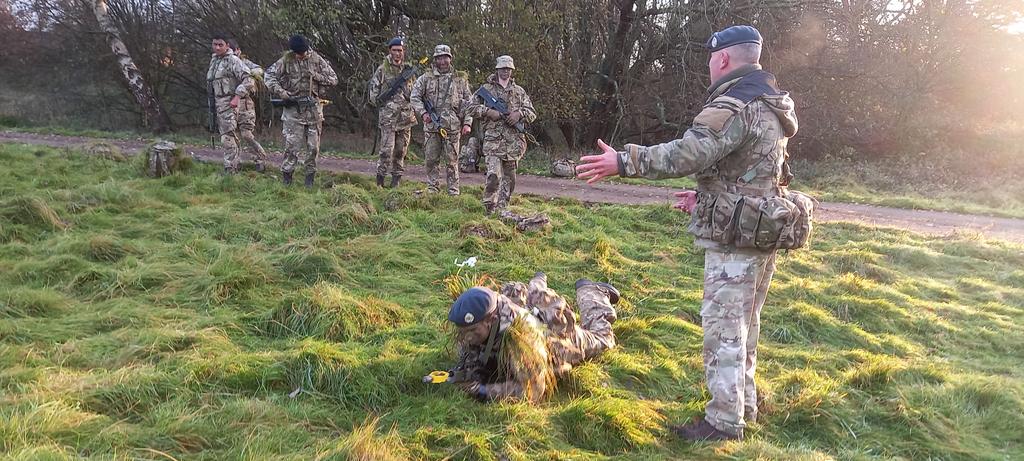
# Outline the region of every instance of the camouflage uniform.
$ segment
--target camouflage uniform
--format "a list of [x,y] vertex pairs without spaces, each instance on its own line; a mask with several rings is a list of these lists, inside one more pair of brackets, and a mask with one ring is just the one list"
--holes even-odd
[[[271,93],[282,98],[309,96],[316,99],[322,98],[328,88],[338,84],[337,75],[326,60],[311,49],[302,60],[297,59],[294,52],[289,51],[266,71],[266,83]],[[307,153],[302,162],[307,176],[316,172],[316,160],[320,151],[320,137],[323,119],[323,106],[318,104],[312,107],[285,107],[282,114],[283,132],[285,140],[285,158],[281,167],[282,171],[288,173],[294,171],[299,160],[298,153],[305,148]]]
[[590,284],[577,288],[576,301],[580,311],[579,318],[567,304],[565,299],[549,288],[544,276],[535,276],[528,285],[517,282],[505,283],[500,293],[495,293],[499,325],[499,336],[505,333],[517,319],[527,322],[527,326],[543,340],[539,342],[545,350],[536,351],[547,359],[542,361],[546,369],[534,370],[530,373],[513,373],[509,377],[498,370],[498,357],[502,352],[499,347],[494,348],[489,356],[485,358],[485,344],[462,344],[459,349],[459,360],[453,376],[453,382],[477,382],[485,384],[485,398],[490,399],[527,399],[538,402],[547,389],[546,375],[562,376],[584,360],[595,357],[616,344],[612,327],[617,315],[608,295],[599,285]]
[[[254,132],[256,124],[256,104],[253,98],[254,93],[258,90],[258,85],[254,84],[253,92],[241,98],[238,108],[238,126],[240,139],[253,156],[254,162],[257,166],[264,165],[267,156],[265,150],[255,137]],[[259,65],[244,57],[239,56],[242,62],[249,70],[254,79],[254,82],[262,82],[263,70]]]
[[667,143],[648,147],[627,144],[619,156],[620,175],[624,177],[668,178],[696,174],[698,198],[689,230],[697,236],[696,244],[706,248],[704,291],[701,313],[704,332],[704,361],[707,385],[712,397],[706,408],[706,420],[718,430],[733,434],[742,433],[745,412],[748,419],[756,417],[757,396],[754,382],[760,315],[775,268],[775,252],[738,248],[713,241],[708,231],[711,221],[730,220],[733,216],[715,216],[716,199],[721,193],[770,197],[779,195],[788,179],[786,142],[798,130],[794,104],[788,93],[777,90],[774,77],[755,64],[742,67],[721,78],[713,88],[704,108],[681,138]]
[[[517,165],[525,153],[527,147],[526,136],[502,119],[494,121],[483,118],[487,108],[480,96],[476,96],[468,110],[470,114],[481,120],[484,132],[483,153],[486,159],[486,181],[483,196],[483,204],[488,211],[496,211],[508,207],[515,186]],[[495,97],[505,102],[510,113],[520,110],[523,123],[530,123],[536,119],[536,114],[531,101],[524,89],[511,80],[506,88],[501,86],[496,75],[492,74],[487,79],[487,83],[481,86]]]
[[[472,125],[471,115],[462,116],[466,105],[472,96],[465,73],[452,70],[443,74],[434,66],[430,71],[419,77],[414,84],[410,99],[414,111],[421,119],[426,112],[424,100],[430,100],[441,119],[441,128],[431,123],[424,123],[425,138],[424,143],[424,150],[428,179],[428,186],[431,192],[440,192],[439,179],[439,165],[444,158],[446,170],[446,181],[449,194],[459,195],[459,180],[458,157],[460,142],[460,130],[463,125]],[[447,138],[442,137],[440,131],[443,127],[447,132]]]
[[[395,176],[402,176],[404,172],[404,160],[407,153],[411,137],[411,128],[416,122],[416,116],[410,103],[410,98],[415,79],[409,77],[401,90],[377,109],[380,140],[379,158],[377,166],[377,176],[387,175],[390,166],[391,174]],[[376,69],[370,81],[368,97],[372,104],[376,104],[378,95],[389,92],[391,82],[404,71],[413,67],[406,62],[400,66],[395,64],[388,58]]]
[[224,155],[224,167],[228,169],[237,170],[239,161],[238,108],[231,108],[230,103],[235,96],[245,98],[254,87],[254,82],[248,69],[232,51],[228,50],[223,56],[213,55],[208,69],[207,80],[212,89],[215,100],[219,133],[221,137],[221,141],[226,151]]

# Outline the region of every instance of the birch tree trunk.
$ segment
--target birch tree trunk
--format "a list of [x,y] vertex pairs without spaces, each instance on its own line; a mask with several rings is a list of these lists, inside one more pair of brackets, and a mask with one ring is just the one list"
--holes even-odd
[[144,124],[148,125],[154,133],[164,133],[171,130],[171,123],[167,114],[150,86],[146,84],[141,73],[135,64],[119,34],[116,25],[109,15],[107,0],[94,0],[93,5],[94,13],[101,29],[106,35],[110,47],[116,58],[127,85],[143,112],[144,118]]

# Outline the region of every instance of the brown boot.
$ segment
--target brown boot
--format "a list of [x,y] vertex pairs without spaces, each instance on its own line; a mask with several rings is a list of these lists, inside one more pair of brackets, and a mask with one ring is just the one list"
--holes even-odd
[[702,416],[684,425],[671,426],[670,430],[683,439],[694,442],[710,441],[743,440],[742,432],[734,434],[719,430],[706,421]]

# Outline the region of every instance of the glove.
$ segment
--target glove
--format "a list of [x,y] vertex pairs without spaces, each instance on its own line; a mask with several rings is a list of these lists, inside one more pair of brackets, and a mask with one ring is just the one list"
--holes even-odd
[[252,77],[259,81],[263,81],[264,73],[262,69],[255,69],[251,71],[251,73]]
[[461,383],[457,384],[462,390],[472,397],[478,400],[483,401],[487,400],[486,386],[482,383],[475,381],[469,382]]
[[287,99],[291,98],[291,94],[287,91],[282,89],[277,94],[280,99]]
[[495,121],[499,120],[501,117],[501,113],[494,109],[487,109],[487,110],[484,114],[484,115],[488,120]]
[[509,114],[507,118],[507,123],[511,126],[517,125],[522,118],[522,114],[521,111],[517,110]]

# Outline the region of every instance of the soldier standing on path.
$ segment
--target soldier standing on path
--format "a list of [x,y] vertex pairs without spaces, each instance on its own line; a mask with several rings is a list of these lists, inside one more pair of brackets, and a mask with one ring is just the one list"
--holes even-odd
[[616,151],[599,140],[602,154],[583,157],[577,169],[578,177],[593,182],[616,173],[623,177],[669,178],[696,174],[698,190],[679,192],[676,207],[693,215],[689,230],[696,235],[696,244],[705,248],[704,296],[701,311],[704,340],[703,354],[706,383],[711,396],[704,417],[671,430],[691,441],[742,439],[744,425],[757,419],[757,395],[754,381],[761,313],[775,268],[775,248],[746,244],[759,239],[760,222],[748,227],[738,220],[762,219],[755,204],[782,198],[789,182],[787,141],[798,130],[793,100],[777,87],[775,77],[759,66],[762,37],[752,26],[734,26],[713,34],[705,45],[711,53],[708,66],[712,83],[706,105],[680,139],[654,146],[626,145],[623,151]]
[[328,62],[316,52],[311,50],[307,39],[301,35],[293,35],[289,41],[289,51],[266,71],[266,83],[271,93],[285,100],[291,100],[292,104],[283,109],[282,117],[285,146],[285,157],[281,167],[284,184],[291,184],[294,170],[299,162],[298,153],[305,148],[306,154],[301,162],[305,171],[305,187],[312,188],[316,170],[316,160],[320,151],[320,138],[323,120],[323,109],[320,99],[328,89],[338,83],[337,75]]
[[404,40],[397,36],[388,43],[389,53],[382,64],[376,69],[370,80],[368,96],[371,105],[378,109],[378,120],[380,143],[379,157],[376,173],[376,180],[378,187],[384,187],[384,179],[390,168],[391,176],[390,188],[398,187],[404,171],[404,163],[411,137],[411,129],[417,119],[410,102],[410,98],[416,75],[416,68],[404,61],[405,55]]
[[217,34],[211,40],[212,55],[207,75],[208,90],[215,99],[215,108],[217,116],[218,128],[225,151],[223,161],[225,174],[232,174],[238,172],[240,156],[239,147],[238,109],[242,100],[253,89],[254,83],[249,70],[231,50],[224,35]]
[[548,287],[545,274],[538,272],[527,285],[519,282],[506,283],[499,294],[482,286],[465,291],[451,306],[448,319],[457,326],[456,340],[459,350],[458,364],[450,373],[449,381],[458,385],[469,394],[484,401],[511,399],[537,403],[551,390],[555,379],[568,373],[572,367],[613,347],[617,344],[611,326],[618,316],[613,306],[618,302],[619,293],[612,285],[582,279],[576,282],[576,299],[579,310],[579,318],[562,297]]
[[[483,153],[486,159],[486,183],[483,195],[483,205],[488,213],[497,213],[508,206],[515,186],[517,165],[525,153],[527,146],[524,125],[536,120],[536,114],[531,101],[525,90],[514,82],[512,75],[515,68],[513,58],[507,55],[496,58],[496,73],[489,76],[475,96],[468,112],[476,118],[483,118]],[[508,112],[504,114],[487,106],[481,93],[485,91],[503,103]]]
[[240,140],[251,154],[257,171],[261,173],[265,171],[265,164],[267,156],[265,150],[255,137],[254,133],[256,122],[256,105],[253,99],[263,81],[264,70],[257,64],[248,59],[243,55],[236,39],[230,39],[228,43],[234,53],[250,71],[255,83],[252,91],[241,98],[238,108],[237,122]]
[[417,79],[413,87],[410,98],[413,109],[423,121],[425,134],[424,149],[429,192],[439,192],[439,165],[443,157],[445,163],[448,195],[460,195],[458,160],[460,136],[471,133],[472,116],[465,113],[466,106],[472,97],[465,72],[455,72],[452,63],[452,53],[450,47],[444,44],[435,46],[432,69]]

